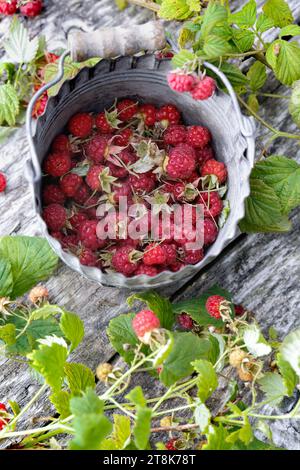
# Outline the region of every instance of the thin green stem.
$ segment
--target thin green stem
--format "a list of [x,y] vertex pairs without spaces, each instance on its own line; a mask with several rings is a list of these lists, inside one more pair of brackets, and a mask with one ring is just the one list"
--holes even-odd
[[127,410],[126,408],[115,400],[113,399],[115,398],[110,397],[109,400],[110,401],[113,403],[114,403],[115,407],[119,409],[125,414],[126,414],[132,418],[132,419],[136,419],[135,415]]
[[257,95],[260,96],[279,99],[284,99],[289,100],[290,98],[290,97],[285,95],[279,94],[266,93],[258,92]]
[[176,411],[181,411],[181,410],[194,408],[197,404],[195,403],[191,403],[191,404],[178,407],[171,409],[164,410],[160,412],[154,413],[153,417],[166,414],[170,414]]

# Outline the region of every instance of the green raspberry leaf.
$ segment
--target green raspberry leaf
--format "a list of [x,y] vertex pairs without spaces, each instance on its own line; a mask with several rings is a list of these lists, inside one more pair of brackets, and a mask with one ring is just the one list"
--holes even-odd
[[82,321],[79,316],[75,314],[70,312],[64,311],[61,317],[60,322],[60,327],[64,335],[71,345],[70,352],[74,350],[81,342],[84,336],[84,325]]
[[261,87],[262,88],[265,83],[267,79],[266,66],[257,60],[250,68],[247,74],[247,76],[249,80],[249,84],[251,89],[254,93],[258,91]]
[[197,405],[194,410],[194,416],[195,422],[199,427],[201,434],[204,434],[207,430],[211,420],[211,415],[210,411],[205,404],[200,402]]
[[159,17],[169,20],[183,20],[189,18],[195,10],[193,10],[193,0],[162,0],[162,2],[158,14]]
[[197,337],[191,331],[186,333],[174,333],[174,345],[172,350],[163,364],[162,372],[160,374],[160,379],[167,387],[181,379],[191,374],[193,370],[192,362],[197,359],[208,357],[211,346],[209,340]]
[[129,442],[130,441],[131,431],[131,427],[130,418],[127,416],[122,415],[118,414],[114,414],[113,416],[114,420],[113,433],[113,440],[115,443],[117,449],[124,449]]
[[[139,343],[139,341],[132,328],[132,321],[135,315],[133,312],[128,314],[123,314],[116,317],[111,320],[107,329],[107,334],[111,343],[114,348],[123,358],[128,364],[133,360],[134,356],[134,350]],[[148,350],[145,348],[143,348],[143,351]]]
[[271,156],[266,159],[261,161],[256,164],[252,172],[252,177],[258,179],[270,187],[276,194],[280,202],[283,214],[288,214],[289,212],[300,204],[300,165],[295,161],[289,158],[282,156]]
[[222,56],[231,51],[231,47],[229,43],[227,41],[220,37],[216,35],[210,34],[206,39],[204,44],[203,47],[203,51],[207,57],[207,58],[212,59]]
[[173,56],[172,60],[172,64],[174,68],[180,68],[184,66],[187,62],[189,62],[193,61],[196,57],[196,55],[192,52],[185,49],[181,49],[178,53]]
[[84,365],[80,363],[66,363],[64,368],[66,379],[72,395],[79,395],[84,392],[88,389],[92,389],[96,387],[95,381],[95,377],[91,369]]
[[282,28],[279,34],[279,38],[281,38],[287,36],[299,36],[300,34],[300,26],[293,24],[291,25],[289,25]]
[[262,33],[265,32],[274,27],[274,21],[270,18],[264,14],[263,13],[259,15],[259,16],[256,23],[256,27],[257,31]]
[[40,341],[39,348],[28,355],[28,358],[31,363],[31,367],[41,374],[44,378],[47,384],[52,388],[54,392],[60,390],[65,376],[64,369],[68,353],[66,344],[63,339],[52,336]]
[[251,193],[247,199],[245,205],[245,217],[239,224],[240,230],[247,233],[266,232],[285,232],[290,230],[291,224],[286,215],[283,216],[280,205],[280,200],[273,188],[270,187],[265,183],[259,179],[251,177],[250,179]]
[[265,393],[266,397],[265,396],[266,400],[270,401],[274,406],[280,404],[283,398],[288,395],[288,391],[285,385],[282,377],[278,373],[268,372],[264,374],[264,376],[257,381],[260,386],[261,390]]
[[237,30],[233,30],[233,41],[239,52],[245,52],[249,51],[252,47],[254,43],[255,39],[255,35],[254,32],[246,30],[238,29]]
[[296,123],[299,128],[300,126],[300,80],[296,82],[295,81],[293,88],[292,93],[289,104],[289,111],[295,123]]
[[19,99],[16,91],[10,83],[0,85],[0,126],[5,122],[10,126],[15,126],[16,118],[19,112]]
[[221,424],[217,426],[213,425],[209,425],[208,433],[206,434],[207,438],[207,443],[203,445],[202,450],[228,450],[232,448],[232,443],[231,445],[228,441],[227,443],[228,431]]
[[11,266],[10,262],[4,259],[0,259],[0,297],[9,297],[13,289],[13,279]]
[[279,81],[284,84],[290,86],[296,81],[300,79],[300,46],[296,41],[292,41],[288,42],[280,39],[271,44],[267,50],[266,59],[273,69],[276,76]]
[[165,297],[160,296],[159,294],[154,291],[149,291],[147,292],[134,294],[127,299],[128,306],[133,306],[135,300],[140,300],[146,303],[149,309],[153,311],[159,319],[162,328],[171,329],[174,323],[175,317],[173,313],[172,306],[169,300]]
[[198,374],[199,380],[197,384],[198,392],[198,396],[203,403],[209,398],[216,389],[218,385],[218,380],[217,375],[211,363],[206,360],[199,359],[192,363],[193,367]]
[[257,11],[256,2],[255,0],[250,0],[241,10],[235,13],[230,15],[229,19],[230,23],[236,24],[238,26],[242,28],[249,28],[253,26],[256,20],[256,15]]
[[285,0],[267,0],[263,7],[263,11],[266,16],[272,20],[275,26],[282,27],[288,25],[294,21],[293,15],[290,8],[288,4]]
[[5,325],[0,326],[0,340],[5,342],[8,345],[13,345],[16,341],[16,329],[15,325],[11,323],[8,323]]
[[135,422],[133,430],[134,440],[136,447],[140,450],[147,449],[150,435],[151,423],[152,414],[152,410],[146,407],[141,407],[137,406],[137,413]]
[[228,14],[227,9],[219,4],[214,2],[209,2],[202,20],[201,35],[204,39],[213,31],[215,27],[222,25],[227,22]]
[[12,299],[22,295],[39,282],[49,277],[57,266],[58,258],[52,250],[45,239],[37,237],[19,236],[5,236],[0,238],[0,256],[11,264],[13,280],[13,289],[10,295]]
[[141,386],[136,386],[126,395],[126,399],[127,399],[137,406],[144,407],[146,406],[146,400],[143,393]]
[[38,50],[39,44],[39,40],[37,36],[31,40],[29,39],[29,35],[28,31],[20,21],[17,17],[14,17],[11,23],[8,39],[3,43],[4,48],[9,57],[12,62],[20,64],[32,62],[36,56]]
[[63,390],[59,390],[51,395],[49,398],[50,401],[54,406],[56,410],[59,414],[61,419],[64,419],[71,415],[70,408],[70,402],[71,396],[67,391]]
[[73,397],[70,402],[70,408],[72,413],[76,416],[86,415],[93,414],[99,414],[103,413],[104,407],[104,402],[101,400],[99,398],[95,391],[89,388],[85,393],[83,393],[81,397]]
[[278,353],[277,356],[277,364],[279,368],[279,370],[286,388],[288,396],[292,396],[296,386],[298,382],[297,376],[295,372],[291,366],[287,361],[283,359],[282,354]]
[[299,378],[300,376],[300,329],[297,329],[286,336],[282,343],[280,351],[283,359],[288,362],[295,372]]

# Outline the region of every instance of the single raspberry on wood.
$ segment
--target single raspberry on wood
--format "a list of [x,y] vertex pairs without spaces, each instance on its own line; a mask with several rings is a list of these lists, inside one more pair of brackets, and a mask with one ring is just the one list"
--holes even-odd
[[109,137],[107,136],[97,135],[93,137],[92,137],[90,141],[85,144],[84,149],[86,156],[90,159],[96,164],[103,163],[109,152]]
[[73,173],[69,173],[64,176],[61,179],[59,183],[60,187],[63,192],[67,197],[71,197],[75,196],[75,195],[82,184],[83,182],[82,178],[78,175]]
[[158,271],[156,267],[154,266],[148,266],[142,263],[138,266],[138,267],[136,271],[135,270],[135,275],[146,275],[152,277],[157,275],[158,273]]
[[213,295],[209,297],[208,298],[205,305],[206,309],[210,316],[215,317],[213,318],[220,319],[221,317],[221,308],[223,303],[228,301],[222,296],[218,295]]
[[206,76],[196,84],[191,93],[193,99],[198,100],[205,100],[211,97],[214,93],[216,89],[216,83],[214,79],[210,77]]
[[12,15],[16,13],[17,11],[17,0],[0,0],[0,14],[7,15]]
[[163,135],[164,142],[168,145],[176,146],[177,144],[184,143],[186,140],[186,135],[187,135],[185,126],[176,124],[174,125],[170,125],[165,131]]
[[127,128],[120,130],[116,136],[115,136],[113,141],[115,145],[120,146],[127,146],[131,139],[133,135],[133,131],[129,128]]
[[4,174],[1,171],[0,174],[0,193],[5,191],[7,184],[6,178]]
[[163,264],[165,263],[167,258],[166,253],[162,246],[154,243],[152,243],[147,246],[145,253],[144,251],[143,260],[144,264],[149,266],[154,265],[158,265]]
[[109,134],[113,133],[114,129],[110,124],[107,119],[107,118],[104,111],[95,116],[95,124],[98,129],[104,134]]
[[41,0],[29,0],[25,3],[24,4],[24,0],[22,0],[22,2],[20,6],[20,13],[24,16],[30,17],[34,17],[40,14],[42,10],[43,5]]
[[195,126],[190,126],[187,128],[186,141],[189,145],[195,148],[204,148],[211,140],[211,134],[208,128],[202,126],[198,126],[194,125]]
[[139,107],[139,113],[141,116],[145,124],[150,127],[154,125],[156,121],[156,113],[157,111],[154,105],[150,104],[144,104]]
[[205,218],[204,221],[204,245],[210,245],[216,240],[218,233],[218,229],[215,222],[211,219],[209,218]]
[[44,205],[48,205],[54,203],[60,204],[63,205],[65,201],[66,197],[62,190],[61,191],[60,187],[55,184],[49,184],[44,186],[42,193],[42,197]]
[[63,134],[59,134],[61,135],[56,136],[52,143],[51,148],[54,153],[66,153],[70,152],[71,148],[69,140],[67,135]]
[[161,123],[165,128],[172,124],[178,124],[180,120],[180,113],[176,106],[175,106],[171,104],[166,104],[157,110],[156,116],[156,120],[161,122]]
[[214,218],[218,217],[221,213],[223,209],[223,202],[219,195],[217,191],[210,191],[212,192],[208,192],[200,193],[199,197],[197,201],[198,204],[202,204],[204,207],[204,217],[208,217]]
[[170,72],[167,77],[168,83],[171,89],[178,92],[188,92],[192,90],[198,82],[199,81],[195,75],[191,74],[187,74],[180,71],[179,72],[173,71],[175,72]]
[[137,114],[138,108],[137,103],[132,100],[128,99],[125,99],[117,103],[117,105],[118,117],[121,121],[126,122],[130,120]]
[[201,174],[202,176],[211,175],[215,175],[217,178],[220,184],[225,182],[227,179],[227,170],[225,164],[214,159],[212,159],[205,162],[201,169]]
[[71,118],[68,123],[68,127],[69,131],[73,136],[81,138],[85,138],[89,136],[91,134],[93,126],[93,119],[91,115],[87,113],[78,113],[71,117]]
[[85,220],[79,228],[79,236],[82,243],[85,247],[90,249],[92,250],[96,250],[102,248],[106,245],[106,240],[100,240],[97,235],[97,229],[98,221],[96,220]]
[[193,329],[194,324],[192,319],[188,314],[184,313],[181,314],[177,316],[177,321],[180,326],[185,329],[189,330]]
[[167,157],[166,172],[169,177],[172,178],[186,179],[192,174],[195,169],[196,165],[196,157],[194,149],[190,146],[186,144],[180,144],[175,147],[171,149]]
[[138,263],[134,259],[134,251],[133,247],[129,246],[125,246],[121,247],[118,247],[112,257],[112,266],[116,271],[128,276],[132,275],[136,271],[138,267]]
[[43,213],[43,218],[46,224],[50,230],[56,231],[60,231],[64,226],[66,222],[67,217],[65,208],[61,205],[59,204],[53,203],[44,208]]
[[212,159],[214,159],[215,156],[213,148],[211,146],[207,145],[201,149],[196,149],[196,159],[200,168],[201,169],[204,163],[209,160]]
[[136,314],[132,321],[132,327],[137,337],[143,342],[146,340],[148,340],[150,335],[153,330],[160,328],[160,320],[152,310],[143,310]]
[[46,174],[47,174],[54,177],[58,177],[62,176],[66,173],[71,169],[71,161],[70,157],[68,153],[52,153],[47,156],[43,166],[44,166],[44,170]]
[[146,193],[150,193],[155,187],[156,181],[156,177],[154,173],[150,172],[146,172],[146,173],[139,174],[138,176],[132,175],[129,176],[129,180],[131,185],[133,189],[137,194]]

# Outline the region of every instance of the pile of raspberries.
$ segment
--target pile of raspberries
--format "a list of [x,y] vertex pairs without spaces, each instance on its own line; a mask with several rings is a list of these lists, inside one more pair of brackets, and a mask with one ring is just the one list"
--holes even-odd
[[22,16],[29,17],[33,17],[38,16],[41,12],[43,7],[42,0],[0,0],[0,14],[7,15],[14,15],[19,11]]
[[[72,116],[67,125],[66,133],[58,135],[52,143],[50,151],[43,163],[44,180],[42,190],[43,218],[51,235],[59,241],[64,249],[76,255],[82,265],[97,267],[105,272],[117,272],[129,277],[140,275],[154,276],[163,271],[177,271],[189,264],[199,263],[203,259],[206,248],[214,242],[218,234],[218,219],[223,209],[223,201],[218,192],[226,184],[227,172],[225,164],[215,159],[211,133],[207,128],[197,125],[186,126],[182,123],[180,111],[172,104],[165,104],[158,108],[149,103],[143,104],[130,99],[121,99],[108,110],[95,114],[82,112]],[[133,239],[120,237],[122,215],[119,209],[119,199],[122,195],[127,198],[127,205],[138,204],[143,208],[143,217],[150,217],[151,204],[159,202],[161,211],[168,210],[171,218],[171,230],[167,237]],[[191,250],[189,242],[196,237],[195,227],[187,234],[184,227],[181,240],[174,236],[174,222],[171,209],[174,204],[189,204],[193,206],[201,203],[204,207],[204,248]],[[97,216],[97,208],[103,203],[117,210],[115,239],[100,239],[97,235],[97,226],[100,220]],[[207,182],[214,179],[216,189],[207,188]]]

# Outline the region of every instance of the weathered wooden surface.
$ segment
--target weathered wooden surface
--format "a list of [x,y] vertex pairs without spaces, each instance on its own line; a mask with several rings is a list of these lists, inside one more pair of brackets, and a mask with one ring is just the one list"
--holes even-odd
[[[255,312],[257,318],[266,330],[272,324],[282,336],[300,324],[298,306],[300,301],[299,282],[300,272],[299,211],[295,211],[292,218],[294,228],[290,233],[283,235],[261,235],[241,236],[232,244],[210,265],[186,285],[167,288],[162,292],[177,299],[194,296],[213,284],[217,283],[234,292],[236,300]],[[52,300],[63,305],[79,314],[85,322],[86,336],[84,342],[74,354],[74,360],[85,363],[94,370],[100,361],[112,359],[113,352],[108,344],[105,328],[109,320],[114,316],[127,310],[126,303],[127,291],[98,286],[84,279],[61,264],[56,274],[47,283]],[[50,50],[65,45],[65,32],[74,25],[90,30],[103,25],[130,24],[141,23],[152,18],[152,13],[132,6],[124,12],[118,12],[112,0],[85,0],[84,3],[76,0],[67,0],[63,3],[57,0],[45,1],[46,10],[40,18],[26,22],[33,34],[42,33],[46,35]],[[4,170],[8,176],[8,189],[5,195],[0,196],[0,235],[14,233],[35,235],[40,233],[31,209],[31,198],[23,173],[23,162],[29,156],[24,128],[20,130],[1,148],[0,159],[0,169]],[[1,369],[1,402],[11,398],[23,406],[38,387],[24,366],[4,359]],[[295,127],[289,118],[285,103],[270,99],[263,99],[262,114],[265,119],[282,130],[294,131]],[[300,424],[283,422],[272,425],[275,444],[291,449],[300,449]],[[299,146],[293,141],[280,139],[274,142],[269,150],[273,153],[286,155],[300,160]],[[51,410],[45,406],[45,402],[42,398],[30,411],[30,415],[48,415]],[[297,20],[300,20],[300,6],[298,0],[290,0],[289,3]],[[259,138],[257,148],[259,155],[262,144],[266,142],[265,129],[258,129]],[[278,83],[273,79],[268,81],[267,88],[282,93]],[[9,23],[7,18],[0,23],[0,36],[7,33]],[[233,4],[240,7],[246,1],[234,1]]]

